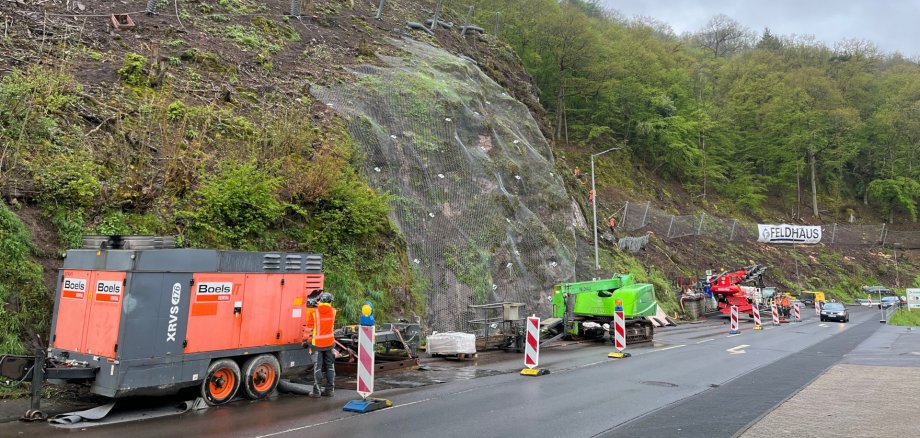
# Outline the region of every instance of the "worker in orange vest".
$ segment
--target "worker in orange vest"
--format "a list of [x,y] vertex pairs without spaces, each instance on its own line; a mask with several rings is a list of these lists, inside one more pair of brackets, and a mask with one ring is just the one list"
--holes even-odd
[[791,304],[789,299],[787,295],[783,295],[781,302],[782,312],[784,316],[788,318],[790,315],[790,310]]
[[[314,384],[310,396],[315,398],[322,396],[330,397],[333,395],[335,374],[334,367],[334,326],[336,310],[332,305],[333,295],[327,292],[322,292],[319,297],[315,308],[307,308],[306,323],[304,330],[304,345],[310,347],[314,370]],[[325,377],[325,384],[321,390],[320,383]]]

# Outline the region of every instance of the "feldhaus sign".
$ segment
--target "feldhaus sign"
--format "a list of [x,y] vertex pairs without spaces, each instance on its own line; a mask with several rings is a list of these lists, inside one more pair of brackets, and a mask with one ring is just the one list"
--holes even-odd
[[783,224],[776,225],[770,224],[758,224],[758,241],[766,243],[793,244],[816,244],[820,242],[822,237],[822,226],[806,226]]

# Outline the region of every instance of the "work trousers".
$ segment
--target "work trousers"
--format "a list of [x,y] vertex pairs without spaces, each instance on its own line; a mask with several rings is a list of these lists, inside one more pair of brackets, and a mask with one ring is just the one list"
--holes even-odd
[[334,390],[334,382],[335,376],[334,363],[335,359],[333,347],[327,349],[319,350],[315,347],[312,348],[312,359],[314,366],[314,377],[313,392],[318,394],[321,390],[320,383],[325,377],[325,384],[323,387],[328,391]]

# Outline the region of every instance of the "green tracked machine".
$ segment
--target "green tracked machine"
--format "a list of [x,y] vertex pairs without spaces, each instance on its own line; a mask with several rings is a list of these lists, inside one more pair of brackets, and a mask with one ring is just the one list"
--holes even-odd
[[647,318],[656,316],[657,304],[653,284],[636,283],[631,274],[618,274],[611,278],[590,281],[560,284],[555,286],[552,301],[554,317],[542,324],[551,339],[563,338],[572,339],[588,339],[601,340],[606,332],[612,329],[616,301],[620,299],[624,311],[627,345],[652,341],[654,326]]

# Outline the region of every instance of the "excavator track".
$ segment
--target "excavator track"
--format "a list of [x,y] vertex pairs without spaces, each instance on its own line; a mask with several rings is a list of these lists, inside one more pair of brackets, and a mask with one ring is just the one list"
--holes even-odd
[[625,328],[626,334],[626,341],[627,345],[651,342],[653,340],[654,330],[653,324],[647,321],[628,321]]

